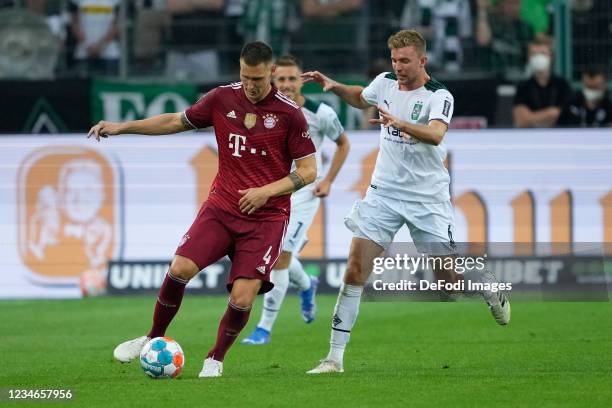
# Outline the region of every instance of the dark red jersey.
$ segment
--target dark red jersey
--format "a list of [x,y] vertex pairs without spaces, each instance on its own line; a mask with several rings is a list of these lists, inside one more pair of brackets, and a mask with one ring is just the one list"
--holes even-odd
[[293,161],[315,153],[315,148],[309,136],[307,123],[298,105],[274,87],[264,99],[255,104],[248,100],[240,82],[214,88],[185,112],[188,121],[196,128],[214,127],[218,146],[219,162],[219,170],[210,191],[207,203],[215,206],[237,216],[255,218],[262,220],[277,220],[287,218],[290,210],[290,194],[271,198],[265,205],[249,216],[240,212],[238,203],[242,195],[237,191],[265,185],[278,180],[288,175]]

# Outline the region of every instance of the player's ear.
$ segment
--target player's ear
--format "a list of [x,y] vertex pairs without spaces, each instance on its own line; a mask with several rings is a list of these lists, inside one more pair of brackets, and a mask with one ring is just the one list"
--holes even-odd
[[425,53],[422,57],[421,55],[420,62],[421,68],[425,68],[424,67],[426,64],[428,60],[427,56]]
[[272,63],[271,66],[271,74],[274,74],[276,70],[276,64]]

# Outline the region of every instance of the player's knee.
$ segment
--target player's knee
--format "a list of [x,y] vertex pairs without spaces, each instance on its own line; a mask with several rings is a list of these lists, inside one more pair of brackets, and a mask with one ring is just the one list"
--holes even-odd
[[254,301],[261,287],[261,281],[256,279],[237,279],[234,283],[230,295],[230,302],[240,308],[251,308]]
[[194,262],[189,259],[181,257],[175,257],[170,267],[170,273],[177,278],[182,279],[188,281],[196,275],[199,271],[197,266]]
[[240,308],[246,309],[250,309],[251,308],[254,301],[254,297],[247,294],[232,294],[230,297],[230,302],[234,305]]
[[346,268],[344,281],[349,284],[358,285],[362,285],[365,280],[363,276],[362,266],[360,262],[353,260],[348,263]]

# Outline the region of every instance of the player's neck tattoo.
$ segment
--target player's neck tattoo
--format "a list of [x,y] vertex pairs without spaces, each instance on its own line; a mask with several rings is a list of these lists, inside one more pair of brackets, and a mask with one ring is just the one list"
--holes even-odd
[[298,171],[293,171],[287,176],[290,178],[294,185],[294,191],[297,191],[305,186],[305,184],[304,179],[296,172]]

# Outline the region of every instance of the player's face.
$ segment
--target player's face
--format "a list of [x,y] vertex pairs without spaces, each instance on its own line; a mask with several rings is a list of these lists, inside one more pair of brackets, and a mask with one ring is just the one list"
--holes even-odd
[[391,55],[392,65],[400,85],[410,85],[416,81],[423,70],[424,66],[427,61],[427,57],[425,55],[421,55],[412,45],[407,47],[399,48],[391,50]]
[[584,88],[596,91],[600,93],[604,93],[607,87],[606,78],[602,75],[597,75],[591,76],[584,74],[582,77],[582,83]]
[[255,66],[251,66],[247,64],[242,60],[240,62],[240,76],[246,96],[253,103],[257,102],[266,96],[271,86],[271,78],[275,68],[273,64],[268,64],[262,63]]
[[277,66],[273,78],[274,84],[280,91],[294,100],[300,95],[303,84],[301,77],[301,70],[296,66]]

